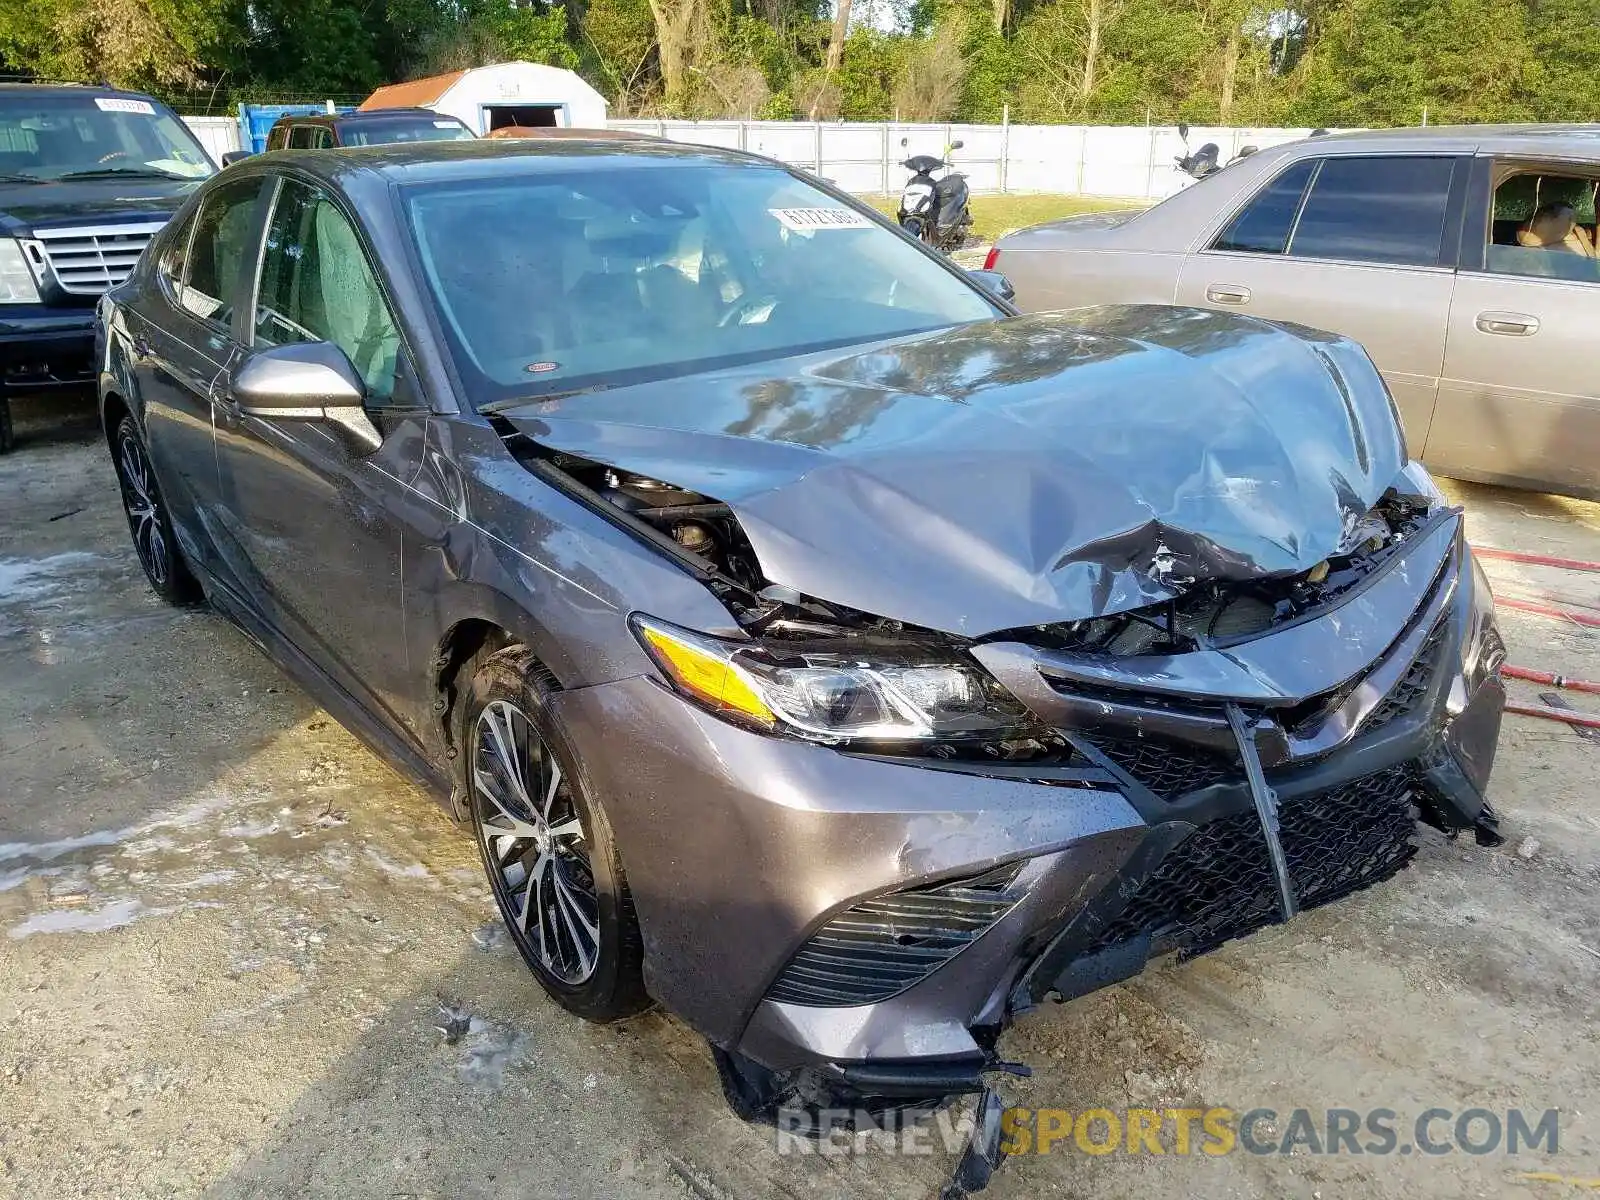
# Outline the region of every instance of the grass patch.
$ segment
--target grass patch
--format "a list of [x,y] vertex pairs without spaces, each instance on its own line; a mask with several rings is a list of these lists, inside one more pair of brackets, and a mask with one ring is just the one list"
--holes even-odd
[[[974,195],[970,202],[973,218],[972,235],[981,242],[990,242],[1007,231],[1070,215],[1140,206],[1132,202],[1090,196],[1055,194],[1006,194],[1002,195]],[[898,212],[899,195],[889,196],[862,196],[863,200],[892,217]]]

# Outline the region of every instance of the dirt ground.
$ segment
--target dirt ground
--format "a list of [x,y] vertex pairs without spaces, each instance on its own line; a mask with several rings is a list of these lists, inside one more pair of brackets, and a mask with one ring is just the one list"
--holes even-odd
[[[743,1125],[726,1110],[703,1042],[661,1013],[604,1029],[587,1026],[547,1003],[497,929],[471,843],[431,800],[394,776],[219,616],[163,608],[146,588],[127,540],[107,457],[83,405],[66,426],[23,413],[19,453],[0,460],[0,1074],[0,1196],[170,1196],[933,1197],[951,1165],[950,1156],[779,1157],[770,1131]],[[1554,723],[1509,717],[1492,788],[1509,840],[1494,852],[1428,835],[1417,863],[1394,881],[1185,965],[1157,965],[1133,983],[1025,1017],[1001,1047],[1037,1073],[1006,1085],[1008,1101],[1036,1106],[1390,1107],[1408,1121],[1428,1107],[1562,1110],[1558,1155],[1093,1157],[1071,1150],[1014,1160],[995,1180],[994,1198],[1165,1195],[1293,1198],[1573,1196],[1599,1175],[1600,745]],[[1600,560],[1600,507],[1536,495],[1460,486],[1476,542]],[[1600,633],[1508,611],[1501,618],[1513,663],[1600,679]],[[1600,576],[1490,567],[1501,593],[1547,592],[1600,607]]]

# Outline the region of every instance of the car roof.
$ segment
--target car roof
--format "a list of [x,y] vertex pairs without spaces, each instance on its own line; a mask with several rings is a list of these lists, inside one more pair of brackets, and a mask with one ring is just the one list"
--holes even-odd
[[432,120],[437,119],[455,121],[462,124],[459,119],[451,114],[438,112],[424,107],[394,107],[366,110],[356,110],[335,114],[333,119],[342,122],[360,122],[380,120],[397,117],[413,117]]
[[1600,157],[1600,124],[1486,124],[1472,125],[1416,127],[1342,132],[1286,144],[1300,150],[1313,146],[1347,152],[1370,150],[1382,152],[1411,151],[1518,153],[1540,155]]
[[784,170],[781,163],[740,151],[642,138],[636,142],[613,139],[485,139],[406,143],[310,151],[279,151],[261,161],[289,165],[337,184],[360,175],[376,174],[393,183],[424,183],[556,173],[573,170],[645,168],[672,165],[720,165]]
[[162,103],[146,93],[103,85],[67,83],[31,83],[7,82],[0,84],[0,98],[17,95],[75,97],[110,96],[135,98]]
[[362,123],[399,117],[406,117],[430,120],[448,120],[464,124],[454,116],[419,107],[407,107],[369,110],[355,110],[330,114],[324,111],[301,113],[287,113],[280,116],[274,121],[274,126],[281,124],[333,124]]

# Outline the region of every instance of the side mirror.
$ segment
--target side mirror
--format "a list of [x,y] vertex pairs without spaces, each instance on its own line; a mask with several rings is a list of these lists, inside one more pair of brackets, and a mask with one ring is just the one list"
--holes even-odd
[[335,424],[360,453],[377,448],[383,438],[365,414],[366,387],[345,353],[329,342],[309,342],[270,347],[253,354],[234,375],[231,392],[241,414],[261,420],[319,420]]
[[964,141],[958,139],[950,143],[950,149],[953,150],[964,148]]
[[1179,123],[1177,129],[1180,139],[1186,143],[1189,135],[1190,127],[1187,123]]
[[968,275],[983,288],[1005,301],[1012,301],[1015,296],[1015,289],[1007,277],[999,271],[982,269],[968,269]]
[[222,156],[221,162],[224,168],[233,165],[246,159],[252,156],[252,152],[247,150],[226,151]]

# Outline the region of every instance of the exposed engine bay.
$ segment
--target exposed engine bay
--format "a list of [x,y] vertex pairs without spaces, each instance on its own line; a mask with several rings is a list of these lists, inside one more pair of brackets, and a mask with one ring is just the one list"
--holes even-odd
[[812,598],[766,580],[749,541],[729,505],[696,492],[569,454],[553,453],[541,460],[619,513],[663,536],[680,557],[695,561],[708,571],[707,582],[751,636],[776,639],[891,638],[904,647],[907,638],[931,638],[948,647],[950,637]]
[[1022,639],[1059,650],[1120,656],[1174,654],[1233,644],[1310,615],[1351,591],[1383,566],[1427,520],[1431,506],[1425,497],[1403,496],[1391,491],[1362,520],[1352,523],[1340,551],[1300,575],[1241,581],[1196,581],[1171,602],[1106,617],[1038,627]]

